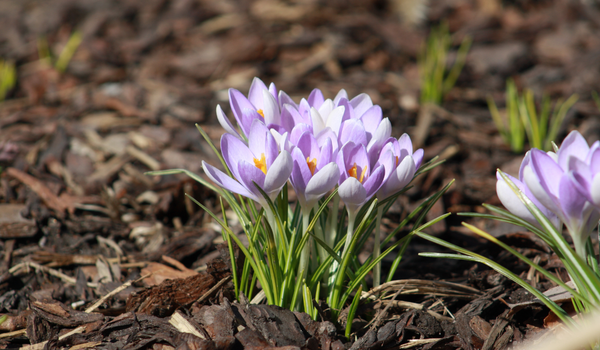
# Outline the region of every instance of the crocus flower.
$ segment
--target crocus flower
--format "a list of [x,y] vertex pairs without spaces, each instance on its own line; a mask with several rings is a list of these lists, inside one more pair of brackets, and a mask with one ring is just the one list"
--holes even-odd
[[361,206],[365,203],[378,191],[386,177],[386,168],[391,169],[393,160],[390,152],[382,156],[375,166],[371,168],[365,145],[348,141],[342,148],[338,154],[336,161],[340,170],[339,186],[338,193],[340,197],[345,204],[350,216],[357,213]]
[[256,186],[260,187],[268,196],[273,201],[291,175],[293,164],[291,156],[286,150],[279,152],[277,144],[266,126],[260,120],[254,120],[248,134],[249,138],[247,144],[231,134],[224,134],[221,139],[221,149],[224,160],[233,175],[233,179],[218,169],[203,161],[202,166],[209,178],[220,186],[230,191],[252,199],[265,207],[267,203]]
[[404,133],[399,139],[393,139],[382,148],[381,153],[385,153],[389,150],[392,154],[393,159],[392,168],[387,171],[391,174],[382,185],[377,194],[379,199],[384,199],[396,193],[404,188],[411,181],[422,162],[424,153],[423,149],[419,149],[413,153],[413,149],[412,142],[408,134]]
[[584,138],[577,133],[578,136],[575,136],[578,140],[580,151],[580,156],[585,155],[584,159],[576,157],[571,157],[569,164],[569,167],[572,171],[574,183],[581,194],[598,209],[600,209],[600,141],[596,141],[586,153],[587,143],[581,144],[580,140]]
[[326,193],[334,188],[339,179],[339,169],[333,158],[333,148],[332,141],[329,139],[323,147],[319,147],[315,138],[310,132],[306,131],[299,138],[291,153],[294,163],[294,167],[291,176],[290,181],[298,197],[302,210],[307,214]]
[[[536,205],[541,211],[555,223],[560,222],[564,223],[572,238],[577,252],[580,256],[585,257],[585,243],[596,225],[600,217],[600,213],[581,191],[591,177],[587,170],[593,169],[590,165],[596,151],[590,152],[590,148],[584,138],[578,132],[572,132],[565,139],[557,153],[551,152],[546,153],[537,149],[533,149],[527,153],[521,166],[520,173],[521,183],[513,181]],[[530,221],[535,222],[531,214],[513,198],[510,189],[506,188],[502,192],[500,180],[497,187],[499,196],[504,205],[512,212]],[[500,194],[507,191],[503,198]],[[557,218],[555,220],[550,213]]]
[[586,159],[590,150],[584,138],[578,132],[572,132],[565,139],[557,153],[546,153],[537,149],[532,149],[530,167],[526,167],[524,171],[524,179],[533,194],[544,206],[557,215],[567,228],[573,239],[576,250],[581,256],[585,256],[585,243],[596,225],[600,216],[599,212],[586,198],[579,193],[573,172],[570,168],[570,165]]
[[[500,172],[497,172],[497,181],[496,188],[499,199],[507,210],[525,220],[537,226],[540,226],[536,219],[529,211],[525,205],[512,190],[500,174]],[[531,153],[527,152],[522,162],[519,173],[519,179],[515,178],[509,174],[505,174],[525,195],[529,199],[533,202],[538,209],[552,222],[555,227],[559,228],[561,223],[557,216],[551,211],[540,203],[532,193],[525,183],[524,178],[524,169],[530,165]]]
[[277,90],[272,82],[269,88],[258,78],[254,78],[249,91],[247,99],[240,91],[230,88],[229,93],[230,105],[236,120],[239,126],[246,137],[249,137],[249,133],[254,120],[258,119],[263,121],[268,126],[278,126],[281,121],[281,114],[277,96]]

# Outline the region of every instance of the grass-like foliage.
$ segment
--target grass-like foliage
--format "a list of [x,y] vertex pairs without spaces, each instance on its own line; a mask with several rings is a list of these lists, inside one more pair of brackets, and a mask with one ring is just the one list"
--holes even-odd
[[506,85],[506,107],[504,115],[500,112],[492,98],[488,96],[488,106],[492,117],[505,143],[509,145],[512,151],[519,153],[524,149],[526,135],[531,147],[549,151],[553,148],[551,144],[555,140],[568,111],[578,99],[577,95],[572,95],[566,100],[558,99],[554,104],[554,108],[550,108],[552,104],[549,96],[545,95],[542,99],[539,111],[533,93],[530,89],[525,89],[521,95],[518,92],[514,80],[508,79]]
[[38,44],[38,54],[41,61],[55,68],[58,72],[65,72],[72,58],[83,39],[82,32],[76,31],[72,33],[63,49],[57,57],[53,58],[48,47],[48,42],[44,37],[38,38],[37,46]]
[[6,97],[7,93],[15,86],[16,82],[16,72],[14,64],[8,61],[3,61],[5,60],[0,59],[0,101],[3,101]]
[[452,43],[452,39],[446,24],[441,24],[440,26],[432,29],[426,42],[422,49],[418,59],[419,72],[421,83],[421,104],[433,103],[437,105],[441,104],[444,96],[455,84],[464,66],[468,52],[472,42],[471,38],[466,35],[457,51],[456,58],[452,66],[448,71],[447,64],[449,53]]

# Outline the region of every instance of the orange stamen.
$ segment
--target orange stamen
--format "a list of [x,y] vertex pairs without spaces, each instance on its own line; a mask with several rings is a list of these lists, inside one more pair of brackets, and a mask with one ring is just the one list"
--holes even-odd
[[311,172],[311,175],[314,175],[316,169],[317,163],[316,157],[315,159],[314,157],[311,161],[309,156],[306,158],[307,164]]
[[262,152],[260,160],[256,158],[254,158],[254,165],[258,168],[266,175],[267,171],[267,168],[265,154],[263,153]]
[[365,167],[363,167],[359,179],[357,172],[357,166],[355,162],[353,166],[353,167],[348,170],[348,175],[353,177],[357,179],[361,183],[363,182],[366,172],[367,168]]
[[257,112],[261,115],[263,119],[265,118],[264,113],[262,109],[258,109]]
[[396,156],[395,157],[396,162],[395,165],[398,165],[398,162],[399,158],[400,157]]

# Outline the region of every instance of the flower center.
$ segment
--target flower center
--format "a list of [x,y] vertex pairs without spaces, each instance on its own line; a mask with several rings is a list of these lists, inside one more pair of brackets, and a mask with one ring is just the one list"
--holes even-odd
[[263,119],[265,118],[264,113],[262,109],[258,109],[257,112],[257,113],[261,115]]
[[267,168],[265,154],[263,153],[261,153],[261,157],[260,159],[254,158],[254,165],[259,169],[266,175],[267,171]]
[[357,172],[357,166],[355,162],[354,165],[348,171],[348,175],[357,179],[361,183],[363,182],[366,172],[367,168],[365,167],[363,167],[359,178]]
[[307,164],[311,172],[311,175],[314,175],[316,169],[317,163],[317,159],[315,158],[314,157],[311,161],[310,157],[308,157],[306,158]]

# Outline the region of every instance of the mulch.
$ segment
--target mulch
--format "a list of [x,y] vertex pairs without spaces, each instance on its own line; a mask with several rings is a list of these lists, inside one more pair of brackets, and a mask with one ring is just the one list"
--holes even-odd
[[[497,167],[515,175],[523,155],[510,152],[498,134],[487,108],[488,95],[503,107],[505,80],[512,76],[519,87],[556,98],[578,94],[579,100],[567,115],[559,139],[575,128],[590,141],[600,139],[600,111],[590,94],[600,90],[600,9],[597,1],[553,0],[431,0],[420,24],[408,11],[421,3],[417,0],[280,1],[276,0],[138,0],[116,1],[86,0],[0,1],[0,57],[16,65],[17,82],[0,105],[0,312],[8,317],[0,326],[0,348],[197,349],[505,349],[513,343],[541,334],[558,323],[545,307],[512,282],[482,266],[465,262],[421,258],[417,253],[442,249],[417,239],[411,242],[395,277],[398,282],[387,300],[369,299],[359,308],[350,339],[344,337],[345,320],[330,322],[325,304],[320,304],[320,321],[313,321],[305,314],[233,299],[228,253],[216,224],[184,195],[189,194],[214,210],[221,209],[214,194],[183,175],[152,177],[143,174],[151,170],[182,168],[201,174],[201,161],[218,162],[193,125],[198,122],[215,142],[223,134],[213,112],[218,103],[229,113],[227,89],[233,87],[246,93],[253,76],[272,82],[295,98],[306,95],[316,86],[331,98],[343,87],[351,97],[366,91],[392,122],[395,137],[408,132],[417,146],[425,149],[425,161],[439,154],[446,162],[416,181],[384,218],[384,231],[391,232],[407,212],[455,178],[456,182],[429,214],[430,219],[447,212],[484,212],[481,203],[500,204],[495,192]],[[508,254],[474,236],[459,224],[465,220],[485,229],[555,273],[568,278],[555,255],[533,235],[511,226],[453,215],[434,226],[428,232],[496,260],[544,291],[553,285]],[[457,84],[438,107],[419,107],[418,54],[430,28],[444,21],[449,25],[455,50],[466,35],[474,39],[466,64]],[[84,38],[63,73],[53,65],[75,30]],[[39,50],[47,42],[51,59],[39,60]],[[384,259],[384,270],[391,264],[391,258]]]

